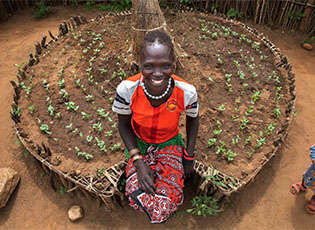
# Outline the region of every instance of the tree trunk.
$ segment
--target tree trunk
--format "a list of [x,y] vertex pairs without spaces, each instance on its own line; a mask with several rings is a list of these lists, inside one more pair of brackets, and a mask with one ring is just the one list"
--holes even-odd
[[0,22],[3,22],[7,20],[8,18],[8,14],[4,5],[3,1],[0,1]]
[[[306,7],[305,12],[304,10],[305,17],[302,18],[299,29],[303,32],[306,33],[307,33],[307,28],[310,15],[310,14],[312,10],[312,8],[310,7]],[[312,5],[315,5],[315,0],[308,0],[308,3]]]
[[133,24],[132,28],[134,32],[133,33],[133,43],[131,48],[132,52],[132,59],[131,66],[135,66],[139,67],[140,61],[140,45],[143,39],[145,34],[150,31],[159,30],[166,32],[171,38],[173,42],[175,51],[175,58],[176,66],[182,66],[178,58],[180,55],[179,48],[174,42],[174,40],[171,35],[168,31],[165,19],[161,10],[159,6],[159,0],[132,0],[133,12]]

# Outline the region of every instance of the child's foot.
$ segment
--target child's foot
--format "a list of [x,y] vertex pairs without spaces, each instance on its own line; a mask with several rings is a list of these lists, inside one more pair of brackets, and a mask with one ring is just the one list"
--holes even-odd
[[298,183],[293,184],[290,186],[290,190],[293,195],[297,195],[302,192],[306,191],[306,186],[305,188],[302,182],[300,182]]
[[306,211],[311,214],[315,214],[315,196],[314,194],[306,206]]

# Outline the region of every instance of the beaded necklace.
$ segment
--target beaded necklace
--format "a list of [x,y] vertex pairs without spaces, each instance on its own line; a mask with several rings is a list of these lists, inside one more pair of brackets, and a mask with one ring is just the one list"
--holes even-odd
[[154,96],[149,93],[146,88],[144,82],[143,84],[143,88],[144,92],[149,98],[157,100],[162,98],[166,96],[170,89],[171,85],[171,78],[169,78],[168,85],[166,89],[162,94],[158,96]]

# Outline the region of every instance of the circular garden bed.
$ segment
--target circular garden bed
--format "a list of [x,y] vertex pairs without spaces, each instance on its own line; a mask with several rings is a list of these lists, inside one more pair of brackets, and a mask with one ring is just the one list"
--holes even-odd
[[[47,173],[53,174],[62,185],[70,191],[79,187],[98,195],[108,205],[114,197],[124,199],[118,182],[123,173],[126,162],[124,147],[117,128],[117,115],[111,109],[116,87],[121,81],[134,74],[128,66],[129,51],[132,41],[131,17],[129,13],[116,16],[102,15],[88,22],[84,17],[73,17],[70,21],[60,24],[60,34],[47,43],[45,38],[37,44],[35,54],[30,56],[28,63],[23,63],[18,70],[18,83],[12,82],[15,92],[11,113],[18,135],[25,146],[42,164]],[[262,35],[243,24],[232,20],[192,12],[180,13],[165,12],[165,16],[170,32],[180,46],[183,52],[180,58],[183,68],[178,69],[175,73],[196,86],[199,98],[200,112],[200,124],[195,153],[197,159],[194,168],[203,179],[199,189],[207,194],[218,193],[228,195],[246,185],[260,170],[276,152],[284,138],[291,118],[295,99],[294,75],[287,60],[272,43]],[[180,125],[181,132],[185,138],[184,115]]]

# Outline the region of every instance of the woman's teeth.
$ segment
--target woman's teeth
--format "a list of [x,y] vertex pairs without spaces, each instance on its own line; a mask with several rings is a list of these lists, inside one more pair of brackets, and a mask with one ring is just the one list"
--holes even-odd
[[163,80],[155,80],[151,79],[152,82],[156,84],[159,84],[163,82]]

